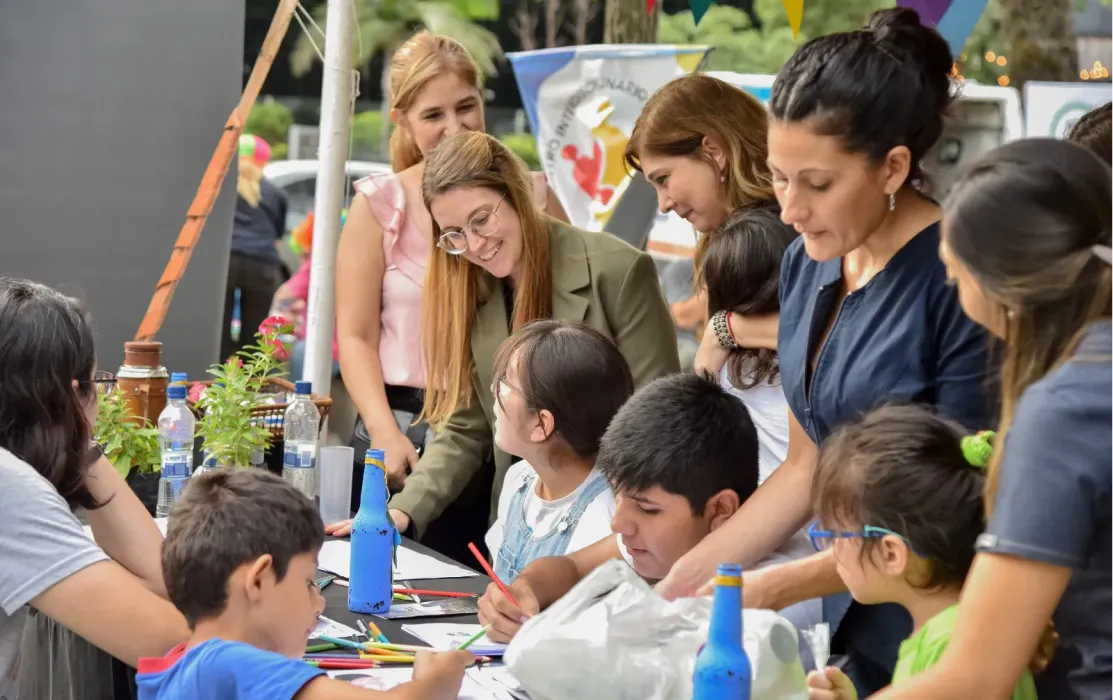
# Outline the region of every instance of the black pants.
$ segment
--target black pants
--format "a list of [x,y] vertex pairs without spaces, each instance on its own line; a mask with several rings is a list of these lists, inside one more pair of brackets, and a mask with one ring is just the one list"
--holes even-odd
[[[268,316],[275,293],[283,281],[282,267],[280,263],[270,262],[233,252],[230,257],[221,338],[220,360],[223,361],[246,346],[254,343],[254,337],[259,326]],[[233,318],[236,288],[240,290],[240,310],[241,330],[239,339],[234,341],[231,335],[231,322]]]
[[[486,554],[484,539],[488,526],[495,467],[491,458],[458,498],[434,521],[430,524],[419,541],[442,554],[467,565],[474,563],[474,557],[466,547],[472,541]],[[351,509],[358,512],[362,492],[364,455],[372,439],[361,417],[356,423],[352,441],[354,456]],[[394,410],[416,415],[420,414],[423,398],[421,391],[404,387],[386,386],[386,392],[389,406]],[[421,442],[425,434],[424,428],[407,432],[421,455],[424,446]],[[412,530],[406,534],[413,536]]]

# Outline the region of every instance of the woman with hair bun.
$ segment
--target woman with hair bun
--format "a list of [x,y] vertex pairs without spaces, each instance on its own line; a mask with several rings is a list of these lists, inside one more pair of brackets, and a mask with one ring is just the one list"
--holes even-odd
[[[881,405],[895,401],[922,403],[973,431],[992,424],[992,404],[984,385],[992,374],[987,334],[964,315],[937,254],[941,208],[924,193],[920,161],[939,138],[952,94],[950,49],[936,30],[922,25],[915,10],[897,8],[875,12],[864,29],[820,37],[802,46],[778,73],[771,95],[767,158],[782,219],[802,235],[787,250],[781,269],[777,353],[783,388],[791,410],[788,455],[785,461],[731,519],[676,564],[659,589],[668,596],[692,594],[711,578],[719,561],[755,562],[797,532],[812,517],[808,495],[818,448],[834,430]],[[911,633],[911,620],[903,609],[892,605],[864,606],[850,602],[829,552],[747,575],[747,603],[777,609],[816,596],[825,596],[825,616],[833,627],[832,652],[846,656],[845,669],[863,695],[889,684],[900,642]]]
[[[374,175],[354,183],[356,192],[340,237],[337,259],[337,336],[340,365],[346,387],[359,412],[355,442],[383,449],[391,489],[400,489],[429,435],[423,426],[410,425],[421,411],[426,374],[420,351],[420,313],[426,265],[431,252],[431,218],[422,203],[421,182],[425,169],[425,155],[444,139],[463,131],[484,131],[484,101],[481,71],[463,45],[453,38],[420,31],[393,53],[389,74],[392,132],[390,143],[391,173]],[[556,218],[567,218],[541,173],[531,176],[531,198]],[[351,508],[357,511],[361,490],[362,468],[355,468]],[[347,534],[346,521],[329,528],[337,534]],[[362,450],[356,460],[362,465]]]

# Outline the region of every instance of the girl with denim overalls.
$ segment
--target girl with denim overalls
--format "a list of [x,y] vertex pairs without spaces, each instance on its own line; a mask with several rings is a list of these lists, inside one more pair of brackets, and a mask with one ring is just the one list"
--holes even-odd
[[612,417],[633,392],[633,379],[623,356],[609,339],[585,325],[556,320],[542,320],[528,324],[501,344],[495,361],[492,385],[496,413],[495,442],[498,448],[521,459],[510,468],[501,487],[497,519],[485,537],[498,577],[509,584],[533,559],[572,553],[610,535],[616,500],[612,488],[594,466],[601,439]]

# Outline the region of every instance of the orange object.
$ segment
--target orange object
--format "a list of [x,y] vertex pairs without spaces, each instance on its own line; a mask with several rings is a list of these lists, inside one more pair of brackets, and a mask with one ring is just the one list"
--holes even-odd
[[284,37],[299,0],[281,0],[239,102],[230,115],[215,151],[202,177],[201,183],[187,212],[186,221],[180,231],[169,260],[159,280],[146,312],[140,324],[135,340],[150,341],[160,329],[164,321],[177,285],[184,273],[207,218],[212,209],[230,165],[239,152],[239,138],[243,132],[244,123],[256,100]]
[[521,607],[509,591],[505,584],[498,578],[493,569],[478,549],[473,543],[469,543],[468,547],[471,551],[487,574],[509,600],[516,606]]
[[419,589],[399,588],[394,588],[392,592],[407,595],[423,595],[439,597],[458,598],[464,598],[477,597],[478,594],[472,593],[443,591]]

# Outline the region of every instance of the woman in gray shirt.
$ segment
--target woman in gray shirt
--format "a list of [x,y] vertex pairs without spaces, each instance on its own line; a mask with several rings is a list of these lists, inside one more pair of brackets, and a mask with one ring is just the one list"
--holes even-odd
[[[189,635],[185,621],[167,599],[160,564],[161,534],[133,492],[89,439],[97,408],[94,374],[95,355],[92,334],[82,309],[74,301],[40,284],[0,277],[0,698],[18,698],[18,670],[32,660],[20,660],[20,645],[29,605],[112,655],[134,666],[140,656],[160,656]],[[95,541],[86,535],[72,510],[84,507]]]

